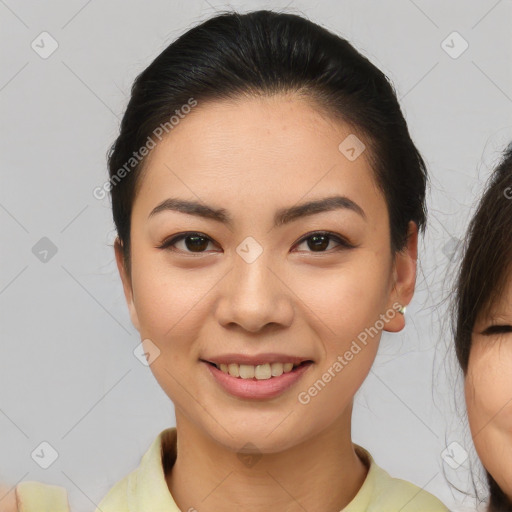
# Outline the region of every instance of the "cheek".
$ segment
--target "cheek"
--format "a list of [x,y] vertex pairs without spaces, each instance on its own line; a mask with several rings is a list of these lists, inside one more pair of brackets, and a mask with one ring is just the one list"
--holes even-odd
[[191,397],[200,396],[200,381],[191,384],[191,377],[197,369],[200,346],[197,341],[206,337],[200,333],[204,330],[207,311],[211,306],[208,301],[209,295],[220,277],[207,272],[196,272],[191,274],[181,269],[174,268],[170,265],[154,264],[145,266],[140,265],[133,278],[134,299],[140,326],[141,339],[150,339],[159,350],[158,357],[150,364],[150,369],[158,383],[172,401],[176,409],[187,410],[194,407],[195,402]]
[[508,494],[512,494],[512,467],[509,462],[512,458],[512,350],[504,344],[499,343],[484,348],[477,343],[472,347],[465,387],[465,394],[468,413],[468,419],[476,450],[483,464],[498,483]]
[[376,258],[373,252],[366,250],[360,250],[344,263],[332,268],[307,268],[290,276],[289,281],[290,286],[300,299],[300,303],[304,305],[304,314],[310,309],[310,316],[314,314],[323,323],[326,339],[335,339],[345,340],[354,338],[364,329],[374,325],[380,314],[384,313],[389,297],[389,284],[390,272],[389,267],[385,265],[385,258]]
[[177,358],[190,356],[191,351],[198,348],[190,340],[199,338],[199,331],[204,321],[204,309],[207,302],[208,292],[219,278],[206,268],[180,268],[173,265],[167,254],[141,248],[141,244],[133,244],[132,255],[132,278],[134,302],[140,326],[141,339],[149,339],[156,344],[164,357],[157,359],[151,367],[161,364],[164,360],[169,367],[178,363]]
[[[300,275],[291,284],[295,292],[301,299],[297,304],[298,322],[306,323],[306,332],[310,331],[312,336],[320,341],[323,351],[319,371],[321,375],[320,382],[311,380],[303,391],[319,406],[323,403],[326,407],[318,407],[325,414],[337,410],[328,405],[336,402],[341,410],[352,398],[368,374],[376,355],[383,326],[397,314],[396,309],[386,310],[389,296],[389,268],[385,264],[385,258],[376,258],[370,251],[362,252],[346,266],[341,266],[336,270],[317,269]],[[306,395],[303,401],[309,400]]]
[[475,430],[484,429],[487,424],[492,423],[497,428],[512,431],[512,345],[500,342],[491,344],[477,343],[473,344],[470,357],[465,385],[465,391],[469,420]]

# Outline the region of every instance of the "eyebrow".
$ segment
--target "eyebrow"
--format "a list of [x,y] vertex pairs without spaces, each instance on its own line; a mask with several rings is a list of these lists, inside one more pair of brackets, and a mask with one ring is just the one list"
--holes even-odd
[[[355,212],[366,220],[366,215],[363,209],[356,203],[347,197],[338,195],[312,201],[277,210],[274,217],[274,227],[278,227],[289,223],[301,218],[324,212],[343,209]],[[223,208],[216,208],[198,202],[175,198],[168,198],[155,207],[149,215],[149,218],[163,211],[174,211],[197,216],[213,220],[227,225],[231,227],[233,224],[233,220],[229,213]]]

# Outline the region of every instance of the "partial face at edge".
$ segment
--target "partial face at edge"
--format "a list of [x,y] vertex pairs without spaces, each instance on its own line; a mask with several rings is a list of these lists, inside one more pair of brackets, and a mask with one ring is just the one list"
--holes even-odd
[[478,318],[475,323],[465,385],[465,393],[470,427],[476,449],[483,464],[503,491],[512,502],[512,330],[512,276],[510,276],[503,295],[487,317]]
[[[262,452],[280,451],[303,441],[342,420],[349,424],[352,398],[368,374],[376,354],[382,328],[393,332],[402,329],[404,320],[392,304],[408,304],[414,290],[417,236],[414,228],[407,249],[394,259],[391,253],[387,206],[364,154],[351,162],[337,147],[352,131],[342,124],[327,121],[304,101],[288,96],[200,104],[151,153],[146,173],[133,206],[131,225],[131,279],[124,274],[119,250],[117,258],[133,323],[144,339],[150,339],[161,352],[150,368],[174,404],[177,412],[222,444],[237,449],[250,438]],[[315,362],[298,382],[279,396],[264,400],[241,399],[226,392],[215,381],[203,360],[228,353],[253,355],[272,352],[298,356]],[[345,196],[361,209],[343,208],[311,215],[273,228],[276,210],[331,196]],[[229,226],[214,220],[168,210],[151,215],[155,208],[170,197],[194,201],[226,210],[234,222]],[[364,330],[378,325],[379,331],[346,363],[314,397],[308,389],[328,372]],[[251,250],[262,251],[252,262],[246,261],[237,250],[249,236],[254,240]],[[166,241],[186,231],[206,238],[184,239],[162,249]],[[319,231],[330,231],[333,236],[312,240],[310,236]],[[310,396],[309,404],[298,402],[299,392]]]

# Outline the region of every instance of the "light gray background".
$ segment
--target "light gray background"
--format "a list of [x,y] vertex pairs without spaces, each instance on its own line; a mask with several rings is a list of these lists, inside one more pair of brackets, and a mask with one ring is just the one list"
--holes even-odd
[[[112,485],[136,467],[152,440],[163,429],[174,424],[173,406],[150,373],[132,354],[140,339],[130,323],[111,247],[114,236],[109,200],[95,200],[91,191],[106,180],[106,153],[115,138],[133,80],[175,37],[229,4],[242,11],[273,7],[304,15],[347,38],[389,76],[395,85],[412,135],[429,167],[432,182],[429,227],[421,246],[417,293],[407,312],[407,327],[402,333],[384,336],[375,366],[357,397],[354,418],[354,440],[369,449],[378,463],[395,476],[407,479],[437,495],[455,510],[461,510],[461,495],[453,492],[445,477],[467,488],[469,462],[473,454],[462,411],[454,407],[461,399],[460,379],[456,381],[452,356],[445,351],[450,339],[445,312],[449,280],[456,262],[451,257],[489,172],[512,133],[511,1],[381,1],[267,2],[149,1],[93,0],[34,2],[0,0],[2,64],[0,71],[0,98],[2,115],[0,213],[2,231],[0,277],[1,352],[0,365],[0,480],[13,485],[22,480],[37,480],[67,487],[73,511],[91,511]],[[440,456],[447,445],[455,441],[470,455],[458,469],[452,469]],[[58,451],[58,459],[44,471],[30,455],[45,440]],[[441,44],[455,30],[470,46],[458,59],[447,54]],[[30,46],[46,30],[60,46],[45,60]],[[31,250],[42,237],[48,237],[58,250],[43,263]],[[457,52],[461,42],[448,42]]]

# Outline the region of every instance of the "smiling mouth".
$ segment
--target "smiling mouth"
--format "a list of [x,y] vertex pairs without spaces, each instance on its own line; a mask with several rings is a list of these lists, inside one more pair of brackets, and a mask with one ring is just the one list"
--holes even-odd
[[218,364],[208,361],[204,361],[224,373],[236,378],[252,380],[266,380],[281,376],[281,375],[292,372],[299,368],[314,363],[310,360],[307,360],[297,364],[289,362],[284,363],[278,362],[253,365],[233,363],[227,364]]

